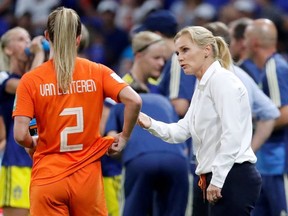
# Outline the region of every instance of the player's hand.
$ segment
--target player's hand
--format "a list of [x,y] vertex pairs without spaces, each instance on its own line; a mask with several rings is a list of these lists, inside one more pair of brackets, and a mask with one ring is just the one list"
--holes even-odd
[[211,204],[215,204],[218,200],[222,198],[221,192],[221,188],[219,188],[211,184],[209,184],[209,185],[206,192],[207,196],[208,203],[209,201]]
[[123,133],[121,133],[117,134],[114,138],[115,140],[109,148],[107,152],[107,155],[110,156],[116,156],[120,154],[125,147],[127,143],[128,139],[128,138],[123,137],[122,134]]
[[42,40],[45,38],[42,36],[35,36],[37,37],[33,38],[32,42],[31,40],[30,48],[29,48],[31,53],[35,54],[39,52],[44,52],[42,45]]
[[140,112],[138,117],[137,124],[143,128],[148,129],[150,126],[151,128],[151,120],[149,116],[141,112]]

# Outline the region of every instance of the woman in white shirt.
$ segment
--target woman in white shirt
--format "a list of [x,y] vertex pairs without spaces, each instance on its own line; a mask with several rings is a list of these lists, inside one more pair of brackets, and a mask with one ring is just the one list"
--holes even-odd
[[168,124],[153,119],[143,113],[140,114],[138,120],[139,125],[158,137],[170,143],[176,143],[183,142],[192,136],[193,142],[193,151],[196,156],[197,162],[196,174],[200,176],[199,185],[203,192],[203,199],[208,201],[207,205],[198,211],[197,215],[207,215],[220,216],[227,215],[240,216],[249,215],[255,204],[260,192],[261,182],[261,178],[254,165],[257,159],[252,150],[250,145],[252,136],[252,120],[248,97],[246,89],[240,80],[229,70],[232,60],[226,42],[220,37],[214,36],[206,28],[198,26],[187,27],[178,32],[174,40],[179,62],[186,75],[193,75],[197,77],[197,85],[189,109],[183,119],[176,123]]

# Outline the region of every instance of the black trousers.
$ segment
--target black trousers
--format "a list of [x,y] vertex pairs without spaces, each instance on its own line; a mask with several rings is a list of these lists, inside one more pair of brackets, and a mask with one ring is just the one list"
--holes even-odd
[[[249,216],[259,196],[261,188],[261,177],[254,164],[247,162],[240,164],[234,164],[234,165],[228,174],[224,184],[222,190],[221,189],[222,198],[214,204],[210,204],[207,200],[203,200],[203,193],[199,186],[198,187],[199,176],[195,175],[193,182],[193,208],[192,215],[195,216]],[[212,173],[206,174],[207,188],[209,185],[212,177]]]

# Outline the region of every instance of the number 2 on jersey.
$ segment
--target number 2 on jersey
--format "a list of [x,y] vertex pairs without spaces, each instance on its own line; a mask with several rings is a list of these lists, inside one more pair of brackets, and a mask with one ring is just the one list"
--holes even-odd
[[81,107],[78,107],[74,108],[65,108],[60,114],[60,116],[75,115],[76,115],[76,118],[77,122],[76,126],[68,127],[67,127],[61,132],[60,137],[60,152],[78,151],[83,149],[83,144],[78,144],[68,145],[68,134],[78,133],[83,132],[84,127],[83,112],[83,108]]

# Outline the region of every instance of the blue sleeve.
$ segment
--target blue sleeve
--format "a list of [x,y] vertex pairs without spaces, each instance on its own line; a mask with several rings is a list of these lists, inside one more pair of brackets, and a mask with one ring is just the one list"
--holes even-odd
[[191,75],[186,75],[180,66],[178,62],[176,54],[175,56],[174,54],[170,61],[167,62],[162,72],[162,75],[161,80],[159,84],[159,89],[162,95],[163,95],[167,97],[171,100],[172,99],[181,98],[186,99],[189,101],[191,100],[194,90],[196,81],[196,77]]
[[105,134],[106,134],[110,131],[114,131],[121,132],[122,130],[124,119],[124,105],[122,104],[117,104],[111,107],[109,115],[106,123],[105,130]]
[[257,119],[262,120],[276,119],[277,118],[280,116],[280,112],[279,110],[274,104],[256,85],[253,87],[253,101],[252,112],[254,116],[256,116]]
[[162,71],[160,81],[158,85],[158,90],[159,88],[160,94],[162,94],[164,96],[169,97],[169,88],[170,78],[170,74],[171,60],[170,60],[168,61],[167,61]]
[[177,98],[182,98],[186,99],[190,101],[194,92],[195,85],[196,81],[196,77],[192,75],[186,75],[182,69],[181,70],[181,74],[180,87]]
[[278,54],[276,54],[266,62],[265,69],[265,75],[266,75],[263,79],[262,86],[263,90],[269,97],[277,107],[280,107],[288,105],[288,96],[287,98],[288,90],[288,66],[287,62],[283,58],[283,57]]
[[247,59],[243,61],[239,66],[241,68],[257,83],[259,83],[261,79],[260,74],[261,74],[261,70],[258,68],[257,67],[252,61],[253,60]]
[[280,91],[281,105],[282,106],[288,105],[288,95],[287,97],[288,93],[288,67],[284,68],[281,68],[279,73],[278,82]]
[[275,119],[280,116],[280,113],[278,109],[270,99],[264,93],[257,85],[254,81],[245,71],[240,68],[236,66],[234,66],[234,71],[235,73],[245,86],[247,90],[249,98],[250,105],[252,110],[252,113],[254,117],[259,120],[264,120]]

